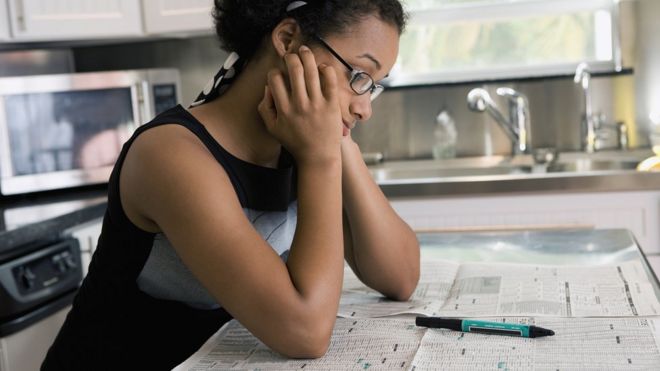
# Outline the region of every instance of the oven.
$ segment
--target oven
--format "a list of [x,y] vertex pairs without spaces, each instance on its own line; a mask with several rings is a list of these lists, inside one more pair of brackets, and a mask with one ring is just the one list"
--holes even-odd
[[30,371],[38,369],[62,324],[81,281],[83,273],[78,240],[71,237],[23,247],[20,252],[4,253],[0,258],[0,371]]
[[0,78],[0,194],[11,195],[97,184],[106,183],[123,144],[138,126],[150,120],[157,114],[177,104],[180,99],[179,74],[176,69],[135,70]]

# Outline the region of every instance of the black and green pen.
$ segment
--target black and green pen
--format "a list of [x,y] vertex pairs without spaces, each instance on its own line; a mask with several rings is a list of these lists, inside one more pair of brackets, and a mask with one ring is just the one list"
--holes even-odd
[[439,328],[467,332],[524,337],[533,338],[555,335],[554,331],[536,326],[532,325],[486,321],[466,319],[447,318],[437,317],[416,317],[416,325],[431,328]]

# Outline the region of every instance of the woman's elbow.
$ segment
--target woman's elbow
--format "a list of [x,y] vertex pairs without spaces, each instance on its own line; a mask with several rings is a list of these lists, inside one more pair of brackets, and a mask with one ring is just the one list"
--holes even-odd
[[292,331],[281,337],[279,342],[280,346],[274,350],[286,357],[291,358],[301,358],[308,359],[319,358],[325,355],[330,345],[332,333],[335,321],[335,317],[328,319],[324,319],[312,318],[315,316],[308,316],[311,318],[305,319],[300,318],[299,322],[288,328]]
[[415,264],[408,269],[407,269],[403,275],[399,279],[396,286],[387,296],[394,300],[399,301],[405,301],[409,300],[414,293],[417,287],[419,281],[420,275],[420,269],[419,264]]
[[415,237],[414,243],[413,241],[411,249],[414,253],[412,255],[413,257],[407,272],[406,279],[405,279],[401,289],[401,300],[408,300],[414,293],[418,285],[421,273],[421,267],[420,248],[419,243]]
[[330,344],[330,336],[326,339],[317,339],[313,341],[301,342],[280,353],[285,356],[289,358],[306,359],[314,359],[323,357],[326,354]]
[[414,292],[417,286],[419,278],[419,274],[414,275],[404,280],[398,285],[397,289],[392,292],[389,296],[392,300],[401,301],[406,301],[410,299]]

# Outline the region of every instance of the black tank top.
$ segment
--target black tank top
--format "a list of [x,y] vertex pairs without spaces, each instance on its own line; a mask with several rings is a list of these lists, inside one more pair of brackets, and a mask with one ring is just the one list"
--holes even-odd
[[233,156],[221,147],[198,121],[183,106],[177,106],[161,114],[149,123],[140,127],[124,145],[109,180],[107,209],[104,217],[101,235],[89,269],[64,323],[42,366],[42,370],[122,370],[129,369],[168,370],[185,360],[231,317],[224,309],[199,309],[180,301],[159,299],[145,293],[137,286],[136,281],[150,255],[156,234],[141,230],[128,219],[121,205],[119,190],[119,173],[127,152],[136,137],[145,131],[163,124],[179,124],[193,132],[213,155],[227,173],[243,208],[262,211],[261,215],[270,212],[283,213],[296,200],[295,169],[291,156],[283,149],[278,169],[265,168],[245,162]]

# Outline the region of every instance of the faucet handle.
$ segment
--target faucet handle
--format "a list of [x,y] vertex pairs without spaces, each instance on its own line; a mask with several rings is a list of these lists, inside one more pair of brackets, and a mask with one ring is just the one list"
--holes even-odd
[[525,95],[511,88],[505,87],[501,87],[496,90],[497,95],[507,98],[510,101],[520,105],[521,104],[528,104],[527,98]]
[[592,117],[593,117],[593,121],[595,130],[600,130],[605,128],[609,126],[614,127],[614,124],[610,125],[607,121],[607,115],[606,115],[602,112],[595,112]]
[[511,88],[507,87],[501,87],[496,89],[496,91],[498,95],[505,97],[517,97],[515,98],[522,96],[522,94],[515,90]]
[[618,137],[618,145],[620,150],[627,150],[629,147],[628,126],[623,122],[617,122],[616,125]]
[[574,79],[574,84],[581,84],[583,89],[589,89],[589,82],[591,75],[590,66],[585,62],[581,62],[576,68]]
[[496,107],[496,105],[491,98],[489,94],[485,89],[481,88],[474,88],[468,93],[467,100],[469,109],[478,112],[483,112],[490,106]]

